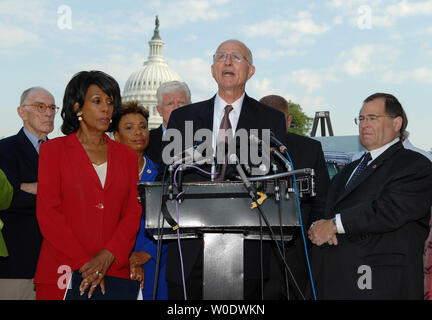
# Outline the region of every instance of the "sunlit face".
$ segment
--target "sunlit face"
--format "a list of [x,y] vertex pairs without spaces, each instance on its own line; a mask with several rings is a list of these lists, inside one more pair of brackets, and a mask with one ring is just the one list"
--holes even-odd
[[113,98],[109,96],[96,85],[93,84],[88,87],[84,101],[83,105],[79,111],[77,102],[74,107],[76,112],[82,111],[82,120],[80,121],[80,125],[81,129],[85,128],[89,130],[92,130],[104,132],[108,130],[114,107],[114,103]]
[[[249,65],[247,61],[243,58],[240,62],[236,62],[228,55],[225,61],[214,61],[211,68],[212,74],[220,89],[227,90],[239,90],[244,91],[245,85],[248,80],[254,74],[255,68],[253,65]],[[234,52],[239,53],[250,61],[251,60],[248,51],[242,43],[234,40],[229,40],[221,44],[215,52],[223,52],[230,54]]]
[[149,132],[147,124],[147,120],[139,113],[128,113],[120,119],[118,127],[118,131],[114,133],[114,137],[116,141],[123,143],[129,146],[133,149],[138,152],[142,152],[148,145],[149,141]]
[[[370,118],[360,122],[359,129],[360,143],[369,151],[377,149],[392,141],[399,136],[399,131],[402,124],[402,118],[398,117],[394,118],[390,117],[378,117],[372,121]],[[364,104],[360,112],[359,116],[367,117],[371,115],[376,115],[381,116],[386,115],[385,110],[385,98],[379,98]]]
[[171,93],[167,93],[162,96],[162,104],[161,106],[157,106],[157,109],[160,115],[163,119],[163,123],[165,127],[166,128],[172,111],[190,103],[187,98],[186,93],[183,91],[178,91]]
[[38,111],[34,105],[43,103],[48,106],[51,105],[55,105],[55,101],[53,96],[48,92],[42,89],[34,89],[29,92],[24,102],[23,106],[18,107],[18,113],[23,120],[25,128],[33,134],[40,139],[45,138],[49,133],[53,131],[54,125],[55,111],[47,109],[42,113]]

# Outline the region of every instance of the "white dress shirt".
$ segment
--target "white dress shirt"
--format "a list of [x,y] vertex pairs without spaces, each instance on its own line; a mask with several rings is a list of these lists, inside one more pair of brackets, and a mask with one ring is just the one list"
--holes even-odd
[[230,104],[226,102],[217,94],[216,95],[214,103],[213,124],[213,139],[212,144],[214,152],[216,149],[216,143],[220,125],[225,112],[226,105],[232,105],[233,109],[229,114],[229,117],[233,133],[235,133],[238,122],[243,102],[245,96],[245,92],[239,99],[234,102]]

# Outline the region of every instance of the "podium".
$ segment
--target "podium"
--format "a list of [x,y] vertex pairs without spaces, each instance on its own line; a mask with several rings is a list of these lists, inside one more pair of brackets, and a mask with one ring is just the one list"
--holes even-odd
[[[145,216],[146,228],[157,240],[157,234],[162,234],[162,239],[166,240],[171,239],[202,238],[204,242],[203,262],[203,300],[243,300],[243,246],[244,240],[271,240],[270,231],[262,219],[257,208],[251,209],[252,200],[242,182],[225,182],[215,183],[211,182],[187,183],[182,184],[182,196],[176,211],[176,198],[178,190],[170,196],[164,192],[164,185],[158,182],[145,182],[137,184]],[[277,183],[268,181],[255,184],[258,191],[264,193],[267,197],[260,207],[273,231],[277,240],[290,240],[295,229],[299,227],[299,212],[295,192],[291,187],[288,180],[281,180]],[[174,220],[178,222],[179,228],[175,230],[165,221],[161,211],[161,202],[166,204],[165,213],[169,213]]]

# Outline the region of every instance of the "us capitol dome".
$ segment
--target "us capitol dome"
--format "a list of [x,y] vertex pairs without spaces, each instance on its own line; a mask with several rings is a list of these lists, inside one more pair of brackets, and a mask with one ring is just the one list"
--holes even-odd
[[162,123],[162,119],[159,115],[156,109],[157,102],[156,93],[157,89],[162,83],[175,80],[182,81],[180,77],[176,72],[169,68],[167,63],[164,58],[162,52],[164,44],[159,35],[159,23],[158,16],[156,16],[154,34],[149,44],[150,53],[147,61],[144,62],[143,66],[131,74],[126,83],[123,91],[122,98],[122,102],[137,101],[149,111],[149,119],[148,124],[150,129],[156,128]]

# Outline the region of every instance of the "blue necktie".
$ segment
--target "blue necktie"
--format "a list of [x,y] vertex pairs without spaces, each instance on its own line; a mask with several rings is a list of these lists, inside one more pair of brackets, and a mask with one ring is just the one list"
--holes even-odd
[[349,181],[347,183],[345,188],[347,188],[351,185],[352,185],[355,180],[364,172],[367,167],[368,162],[372,159],[370,154],[369,152],[365,154],[365,155],[359,164],[356,170]]

